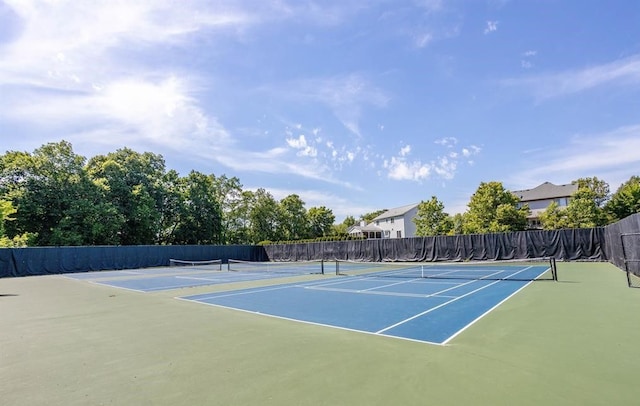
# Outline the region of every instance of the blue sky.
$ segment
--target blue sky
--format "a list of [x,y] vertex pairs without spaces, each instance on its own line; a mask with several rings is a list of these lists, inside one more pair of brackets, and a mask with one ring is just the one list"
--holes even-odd
[[414,203],[436,196],[450,213],[462,212],[480,182],[501,181],[508,190],[531,188],[545,181],[563,185],[579,178],[596,176],[610,183],[612,191],[633,175],[640,175],[640,2],[635,0],[531,0],[379,0],[295,1],[291,0],[145,1],[0,1],[0,154],[10,150],[31,151],[48,142],[71,141],[76,152],[88,158],[124,147],[162,154],[169,168],[186,175],[190,170],[238,177],[245,189],[265,188],[279,199],[296,192],[308,207],[327,206],[338,218]]

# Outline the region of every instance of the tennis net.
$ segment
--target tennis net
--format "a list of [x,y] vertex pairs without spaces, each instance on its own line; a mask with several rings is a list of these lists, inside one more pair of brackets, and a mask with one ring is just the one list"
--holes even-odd
[[286,262],[264,261],[246,261],[229,259],[228,264],[228,271],[245,272],[254,272],[294,274],[324,274],[324,261],[320,260],[316,261],[300,261]]
[[336,275],[344,275],[368,277],[413,278],[484,280],[510,280],[514,281],[557,280],[557,270],[555,258],[532,258],[521,260],[480,261],[422,263],[370,262],[347,261],[341,260],[336,261]]
[[207,270],[222,271],[222,260],[218,259],[210,260],[202,260],[198,261],[188,260],[170,259],[169,262],[170,267],[181,267],[190,269]]

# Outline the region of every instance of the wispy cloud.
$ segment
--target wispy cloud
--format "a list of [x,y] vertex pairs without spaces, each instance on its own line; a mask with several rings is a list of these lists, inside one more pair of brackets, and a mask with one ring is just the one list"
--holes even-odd
[[130,74],[134,64],[123,64],[124,60],[117,57],[116,50],[188,41],[189,35],[204,29],[245,26],[252,23],[253,17],[243,11],[227,6],[214,9],[186,6],[172,9],[168,4],[157,2],[98,1],[88,2],[59,1],[55,2],[8,1],[14,13],[21,22],[22,30],[16,40],[3,48],[3,57],[0,61],[0,83],[19,83],[58,88],[84,88],[117,75]]
[[627,180],[630,175],[640,173],[640,124],[637,125],[627,126],[596,134],[581,134],[573,136],[568,143],[562,146],[554,146],[553,150],[536,150],[524,157],[526,162],[544,162],[544,165],[536,165],[522,171],[512,173],[509,183],[521,188],[529,188],[545,181],[570,182],[579,178],[596,176],[610,183],[612,188]]
[[205,112],[198,99],[198,74],[171,63],[157,64],[145,57],[161,47],[171,46],[178,47],[188,46],[194,35],[203,30],[234,30],[254,24],[257,18],[230,4],[214,8],[202,7],[197,1],[175,9],[168,3],[149,1],[100,1],[84,2],[64,1],[48,2],[26,1],[7,1],[19,30],[0,50],[0,85],[4,94],[0,101],[0,115],[8,119],[29,123],[34,126],[44,125],[84,144],[112,142],[119,147],[125,139],[129,146],[153,144],[169,148],[189,149],[203,142],[220,144],[229,140],[229,134],[214,116]]
[[389,98],[384,91],[376,86],[363,74],[353,73],[351,74],[334,76],[322,78],[309,78],[287,83],[276,88],[272,86],[264,88],[276,97],[281,96],[300,101],[321,103],[329,108],[338,119],[349,131],[358,136],[362,136],[360,129],[360,120],[364,110],[370,106],[381,108],[387,105]]
[[576,70],[570,70],[558,73],[552,73],[504,80],[501,82],[503,86],[521,88],[531,92],[537,99],[545,99],[564,96],[590,90],[602,86],[611,86],[640,85],[640,53],[629,57],[604,64]]

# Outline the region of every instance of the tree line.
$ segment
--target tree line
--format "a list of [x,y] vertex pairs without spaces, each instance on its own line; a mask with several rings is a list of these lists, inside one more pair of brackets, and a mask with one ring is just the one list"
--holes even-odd
[[244,190],[238,178],[193,172],[181,177],[175,170],[167,170],[162,156],[148,152],[140,153],[127,148],[87,159],[75,153],[69,141],[45,144],[31,153],[10,151],[0,157],[0,246],[148,245],[163,244],[255,244],[263,241],[294,240],[331,235],[335,216],[324,206],[307,208],[298,195],[292,194],[278,201],[266,189]]
[[[69,141],[44,144],[32,152],[9,151],[0,156],[0,246],[150,245],[163,244],[245,244],[325,238],[345,238],[349,227],[361,221],[367,223],[386,210],[362,214],[358,219],[348,215],[341,224],[336,224],[332,210],[324,206],[306,208],[299,195],[291,194],[278,201],[266,189],[244,190],[238,178],[192,171],[183,177],[174,170],[167,170],[163,156],[148,152],[140,153],[127,148],[88,159],[75,153]],[[482,183],[471,198],[466,213],[451,215],[444,212],[444,205],[435,196],[419,204],[416,222],[418,235],[433,235],[517,231],[526,229],[528,208],[520,205],[517,197],[503,188],[500,182]],[[596,178],[577,179],[578,189],[567,208],[561,209],[553,203],[540,218],[544,228],[589,227],[604,225],[640,211],[640,177],[634,176],[610,196],[608,184]]]
[[[415,219],[417,235],[422,236],[505,232],[526,230],[528,226],[527,216],[531,213],[527,204],[521,204],[518,197],[504,188],[502,183],[495,182],[482,182],[471,198],[466,212],[453,215],[444,212],[444,204],[433,195],[430,200],[420,202],[418,209],[418,213]],[[567,207],[561,207],[555,200],[539,216],[541,228],[548,230],[571,228],[589,228],[603,226],[615,222],[640,211],[640,176],[633,176],[623,184],[611,195],[609,185],[596,177],[578,179],[572,182],[576,186],[576,190],[570,198]]]

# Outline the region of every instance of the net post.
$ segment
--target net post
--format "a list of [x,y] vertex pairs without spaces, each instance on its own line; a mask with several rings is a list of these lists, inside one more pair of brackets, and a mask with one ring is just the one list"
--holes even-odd
[[622,255],[626,274],[628,285],[628,287],[632,287],[632,285],[629,267],[628,265],[627,258],[624,241],[624,236],[627,234],[620,234],[620,240],[622,251]]
[[325,275],[323,274],[325,274],[324,269],[324,259],[321,259],[321,274]]
[[336,275],[338,276],[340,275],[339,266],[339,262],[337,258],[335,261],[335,262]]

